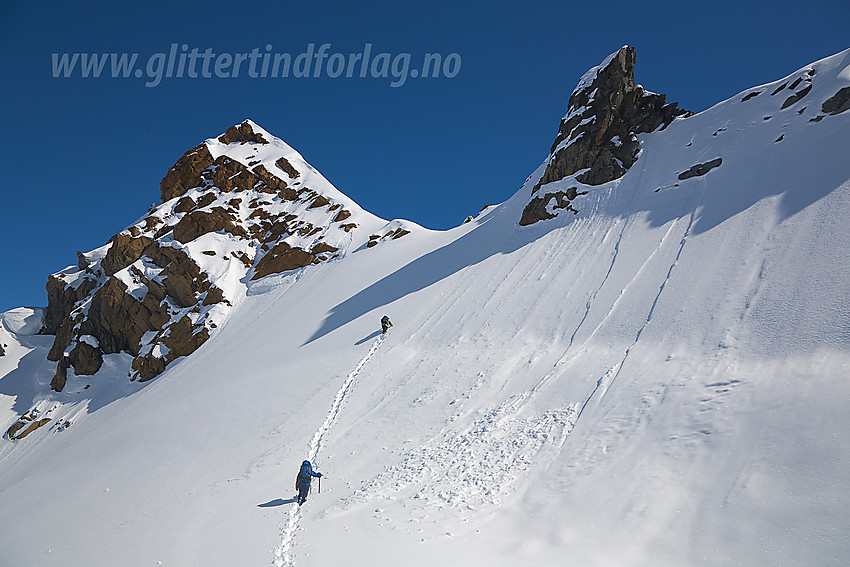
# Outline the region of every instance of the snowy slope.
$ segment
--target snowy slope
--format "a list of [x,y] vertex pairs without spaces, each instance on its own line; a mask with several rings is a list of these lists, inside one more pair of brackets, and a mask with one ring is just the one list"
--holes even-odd
[[[622,178],[590,189],[576,203],[578,212],[520,228],[518,220],[543,169],[539,167],[510,200],[449,232],[420,231],[369,250],[354,246],[337,260],[302,269],[293,284],[245,287],[235,308],[202,347],[141,389],[116,370],[112,397],[73,405],[74,392],[65,392],[63,411],[75,411],[70,428],[42,428],[20,441],[0,444],[0,565],[299,565],[845,565],[850,559],[850,420],[847,364],[850,360],[850,235],[845,220],[850,212],[850,111],[828,116],[820,105],[850,83],[850,49],[641,138],[641,157]],[[37,381],[49,381],[37,367],[50,345],[10,323],[26,317],[4,314],[1,399],[10,423],[16,399],[37,391],[8,361],[25,361]],[[295,472],[305,457],[326,475],[302,508],[291,504]],[[679,173],[721,156],[723,164],[700,176],[679,180]],[[378,321],[386,313],[396,324],[385,338],[379,337]],[[799,101],[781,109],[788,97],[804,88],[804,76],[813,86]]]

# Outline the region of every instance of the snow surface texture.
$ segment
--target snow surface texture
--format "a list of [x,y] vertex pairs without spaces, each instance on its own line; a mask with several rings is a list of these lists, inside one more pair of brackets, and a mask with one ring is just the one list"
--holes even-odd
[[[850,112],[824,116],[820,104],[850,83],[850,49],[640,138],[643,153],[623,178],[595,188],[575,202],[580,212],[519,228],[517,220],[543,170],[539,167],[510,200],[447,232],[421,231],[363,254],[353,247],[336,261],[309,267],[256,295],[245,289],[221,328],[199,350],[138,391],[114,395],[126,386],[126,361],[112,354],[98,391],[114,388],[101,405],[71,387],[60,409],[71,427],[40,429],[21,441],[0,444],[0,564],[17,566],[186,565],[410,565],[842,565],[850,563],[850,381],[850,265],[846,219],[850,214]],[[7,313],[0,331],[8,355],[0,358],[0,412],[7,428],[17,416],[15,400],[45,391],[42,363],[51,338],[24,334]],[[291,498],[295,474],[305,457],[327,476],[300,510]],[[678,180],[678,174],[721,156],[722,164],[704,175]],[[396,326],[381,340],[378,320],[386,313]],[[784,108],[787,99],[806,87],[813,88]]]

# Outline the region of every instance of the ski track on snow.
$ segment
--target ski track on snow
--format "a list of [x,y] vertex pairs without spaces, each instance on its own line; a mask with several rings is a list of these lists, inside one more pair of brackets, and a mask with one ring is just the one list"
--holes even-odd
[[[587,406],[601,388],[603,398],[611,386],[615,382],[627,360],[631,351],[639,340],[641,335],[652,319],[654,311],[675,267],[678,263],[695,220],[696,212],[692,212],[687,226],[681,237],[676,255],[659,287],[658,291],[651,305],[645,321],[638,330],[632,343],[625,351],[622,360],[607,371],[597,382],[594,388],[587,397],[579,409],[575,419],[578,420]],[[654,251],[650,255],[614,303],[611,310],[606,318],[613,312],[626,290],[635,280],[654,256],[662,247],[665,241],[676,225],[675,220]]]
[[[365,365],[372,357],[384,340],[385,336],[381,335],[375,341],[369,351],[346,378],[334,399],[330,410],[325,420],[315,433],[311,441],[307,459],[314,462],[322,447],[325,435],[336,420],[341,411],[343,401],[350,390],[354,381]],[[291,551],[294,539],[301,517],[301,507],[296,505],[291,507],[286,525],[282,530],[282,538],[281,543],[274,551],[275,558],[274,563],[277,567],[291,567],[295,564]]]

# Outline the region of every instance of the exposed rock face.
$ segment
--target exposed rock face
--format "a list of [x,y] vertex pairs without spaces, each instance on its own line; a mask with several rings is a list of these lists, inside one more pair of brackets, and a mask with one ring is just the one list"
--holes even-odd
[[214,162],[206,144],[202,143],[186,152],[169,170],[161,182],[160,187],[161,198],[163,202],[182,195],[189,189],[198,185],[196,183],[200,173]]
[[68,358],[70,363],[74,368],[77,375],[93,375],[99,370],[103,363],[102,354],[99,348],[84,341],[76,343],[75,347],[71,350]]
[[697,164],[693,166],[686,171],[679,174],[677,179],[682,180],[690,178],[704,175],[712,169],[721,165],[723,159],[719,157],[708,162]]
[[296,269],[310,265],[316,257],[314,255],[299,248],[292,248],[287,242],[281,242],[275,246],[257,263],[252,280],[258,279],[268,275]]
[[[50,423],[53,419],[44,415],[38,408],[34,407],[19,418],[6,432],[6,436],[11,440],[19,440],[24,438],[38,429]],[[58,423],[62,428],[71,426],[71,421],[65,420]],[[50,413],[50,409],[48,411],[44,413]]]
[[52,420],[46,417],[39,419],[25,415],[11,426],[6,432],[9,439],[14,440],[19,440],[24,438],[37,429],[46,425]]
[[48,301],[48,306],[45,311],[44,326],[43,334],[56,334],[64,321],[68,319],[70,314],[76,303],[84,298],[97,284],[96,279],[87,274],[80,285],[76,287],[66,286],[64,282],[55,276],[49,276],[46,286]]
[[[57,320],[62,317],[48,359],[58,361],[56,373],[51,383],[53,390],[62,391],[66,382],[67,370],[72,367],[77,375],[93,375],[101,368],[104,354],[127,352],[136,357],[133,364],[141,379],[150,379],[163,370],[167,364],[179,356],[185,356],[203,343],[209,335],[203,324],[191,325],[191,332],[186,332],[185,323],[173,322],[171,308],[190,308],[198,305],[209,306],[223,301],[223,293],[210,282],[207,276],[185,252],[144,236],[134,237],[122,232],[112,239],[112,246],[101,262],[102,281],[83,279],[84,285],[75,288],[52,276],[48,281],[48,294],[51,301],[46,313],[51,313],[49,327],[54,328]],[[126,283],[114,275],[128,267],[132,279],[145,288],[144,296],[140,298],[129,292]],[[151,281],[132,263],[143,262],[158,269],[157,281]],[[152,348],[161,343],[167,346],[168,355],[162,361],[149,354]],[[76,306],[83,303],[89,304],[85,316]],[[144,337],[149,332],[157,333],[153,340],[145,342]]]
[[126,284],[111,276],[106,282],[92,297],[85,329],[86,333],[96,337],[102,353],[115,353],[126,351],[134,355],[139,353],[141,338],[146,332],[158,329],[168,321],[167,307],[162,305],[154,293],[147,294],[141,302],[128,293]]
[[310,209],[323,207],[329,205],[330,201],[322,195],[318,195],[309,206]]
[[[572,187],[566,191],[557,191],[553,193],[548,193],[541,197],[533,197],[532,199],[523,211],[519,224],[524,226],[540,220],[555,218],[556,214],[554,211],[561,209],[565,209],[577,214],[578,211],[572,207],[571,200],[575,199],[579,194],[586,194],[587,191],[579,193],[576,187]],[[553,212],[546,210],[551,207]]]
[[174,209],[174,213],[183,213],[188,212],[194,209],[198,206],[196,202],[190,197],[182,197],[177,203]]
[[[639,145],[636,135],[666,128],[677,116],[689,116],[694,113],[678,108],[677,103],[666,104],[666,95],[647,92],[634,81],[635,50],[625,46],[586,74],[570,97],[567,114],[562,120],[542,177],[532,190],[533,199],[524,210],[520,224],[526,225],[555,216],[548,208],[550,203],[555,202],[555,209],[575,210],[568,202],[567,194],[562,190],[546,191],[545,185],[576,174],[575,180],[585,185],[599,185],[621,177],[638,159]],[[534,195],[542,189],[543,195]]]
[[78,264],[78,269],[81,270],[85,270],[89,265],[89,263],[85,256],[84,256],[82,252],[78,251],[77,250]]
[[223,134],[217,139],[224,144],[237,143],[245,143],[268,144],[269,142],[259,133],[254,131],[247,120],[237,126],[232,126]]
[[315,246],[311,249],[310,253],[315,256],[325,253],[335,253],[339,249],[330,245],[324,242],[320,242]]
[[152,349],[146,354],[134,359],[132,367],[137,373],[139,380],[143,382],[152,379],[164,371],[167,365],[182,356],[187,356],[199,348],[209,337],[209,330],[203,325],[194,325],[187,314],[158,335],[155,340],[156,344],[164,347],[165,356],[158,356],[154,354]]
[[5,356],[5,351],[2,344],[0,344],[0,357]]
[[126,233],[120,233],[111,239],[112,245],[100,265],[106,275],[111,275],[123,269],[140,258],[143,251],[153,243],[153,239],[146,237],[134,237]]
[[50,384],[51,388],[55,391],[60,392],[63,390],[66,383],[67,377],[66,373],[70,363],[67,357],[63,357],[59,362],[54,376]]
[[831,97],[822,104],[822,112],[832,115],[837,115],[850,109],[850,87],[844,87],[838,91]]
[[378,245],[381,242],[389,240],[396,240],[410,233],[411,232],[401,227],[397,227],[397,228],[389,230],[384,234],[374,234],[369,236],[369,240],[366,244],[367,248],[371,248]]
[[298,171],[293,167],[287,159],[282,157],[275,162],[278,167],[287,174],[290,178],[295,179],[300,175]]
[[182,219],[173,229],[174,238],[181,243],[187,243],[204,234],[211,232],[225,231],[234,235],[245,237],[247,233],[240,227],[236,226],[234,220],[226,210],[220,207],[208,212],[197,210],[185,215]]
[[800,90],[786,99],[780,109],[784,109],[794,104],[799,101],[809,93],[812,87],[810,83],[809,85]]

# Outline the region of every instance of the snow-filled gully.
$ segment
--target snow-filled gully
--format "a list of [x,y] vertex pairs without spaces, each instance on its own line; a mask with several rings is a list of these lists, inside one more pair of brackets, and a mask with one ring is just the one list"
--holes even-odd
[[[376,339],[368,352],[348,375],[334,398],[331,408],[325,420],[313,435],[308,455],[309,461],[314,461],[322,447],[325,435],[340,414],[342,404],[354,381],[366,364],[381,345],[384,339],[384,334]],[[290,509],[287,523],[281,530],[282,538],[281,543],[275,550],[274,554],[275,558],[274,563],[277,567],[292,566],[294,563],[291,551],[293,540],[301,518],[301,506],[293,505]]]

